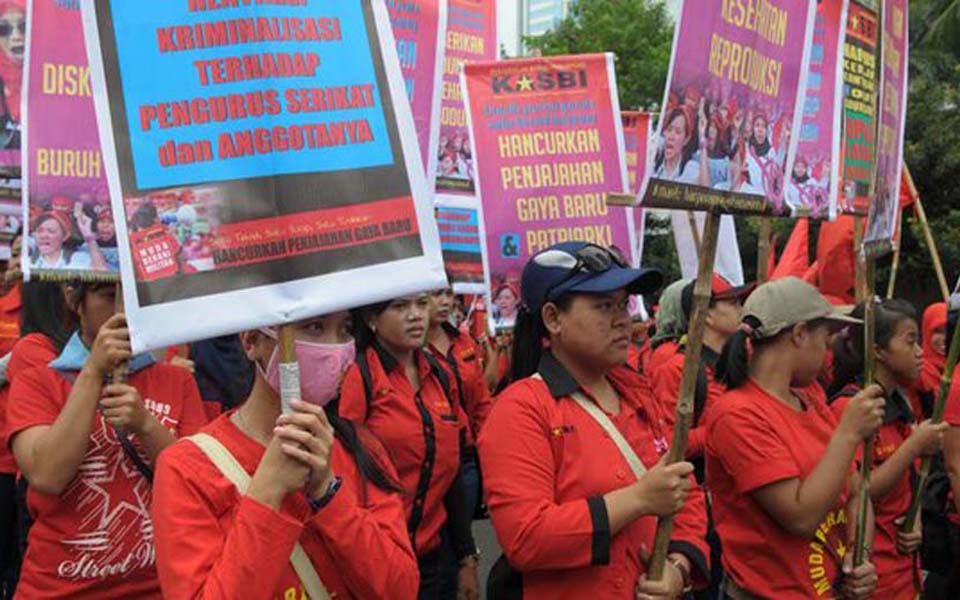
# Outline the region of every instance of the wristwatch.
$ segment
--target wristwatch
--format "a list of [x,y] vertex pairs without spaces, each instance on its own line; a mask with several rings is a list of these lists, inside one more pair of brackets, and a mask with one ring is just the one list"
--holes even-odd
[[336,475],[329,484],[324,495],[317,499],[314,499],[307,495],[307,499],[313,511],[316,512],[320,510],[330,503],[342,484],[342,478]]
[[480,554],[479,549],[475,549],[473,553],[467,555],[460,559],[459,564],[461,568],[465,566],[470,562],[473,562],[474,566],[479,566]]

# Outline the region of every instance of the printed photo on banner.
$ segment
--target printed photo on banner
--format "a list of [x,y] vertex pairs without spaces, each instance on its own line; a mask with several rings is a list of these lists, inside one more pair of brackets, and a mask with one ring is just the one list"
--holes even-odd
[[843,88],[843,51],[846,29],[847,0],[820,0],[818,4],[808,71],[806,93],[803,109],[803,119],[799,134],[799,143],[794,165],[786,184],[786,201],[795,215],[806,215],[816,218],[834,219],[836,212],[836,201],[839,191],[838,171],[840,159]]
[[26,12],[26,0],[0,0],[0,186],[5,178],[20,178],[21,156],[21,93],[28,32]]
[[386,0],[407,93],[411,106],[423,163],[429,186],[434,187],[437,166],[441,97],[448,12],[447,0]]
[[[645,112],[625,111],[621,113],[624,139],[624,152],[628,175],[628,187],[626,191],[635,195],[639,193],[640,185],[649,166],[650,153],[653,117],[651,113]],[[640,206],[629,209],[633,219],[636,238],[635,251],[635,256],[637,267],[641,264],[644,248],[645,216],[644,209]]]
[[792,211],[785,197],[784,175],[796,152],[797,136],[791,134],[800,128],[806,75],[816,4],[813,0],[772,0],[755,4],[713,1],[685,1],[677,24],[668,82],[657,132],[655,156],[650,179],[642,191],[645,206],[704,210],[716,206],[727,212],[784,215]]
[[475,140],[478,191],[482,205],[488,274],[491,327],[512,328],[520,300],[519,281],[524,264],[537,252],[563,241],[584,241],[618,251],[628,263],[635,260],[636,241],[633,220],[623,207],[607,207],[607,194],[628,189],[622,127],[612,54],[594,54],[465,64],[463,74],[472,135]]
[[879,141],[874,189],[874,200],[870,205],[865,238],[866,243],[893,241],[897,227],[903,155],[904,133],[907,107],[908,61],[908,0],[883,0],[882,19],[883,23],[882,74],[881,84]]
[[842,164],[840,174],[842,185],[838,209],[844,214],[867,215],[870,202],[870,193],[876,160],[877,143],[876,139],[877,127],[876,123],[880,89],[880,49],[878,43],[878,0],[849,0],[847,27],[843,59],[844,63],[843,80],[844,91],[842,129]]
[[482,294],[486,292],[482,241],[483,223],[479,204],[475,199],[452,196],[439,196],[436,202],[436,214],[445,268],[450,284],[456,294]]
[[[8,187],[0,187],[0,260],[9,260],[11,256],[11,244],[14,238],[22,228],[22,205],[17,188],[8,186],[19,186],[19,180],[12,180],[5,183]],[[4,186],[4,182],[0,181],[0,186]]]
[[[125,302],[137,349],[152,348],[264,325],[272,325],[446,285],[437,231],[386,3],[359,0],[302,4],[138,3],[98,0],[83,5],[84,28],[91,51],[94,90],[113,209],[117,217]],[[178,327],[164,325],[175,316]]]
[[440,128],[436,156],[436,190],[441,193],[473,196],[476,189],[476,175],[473,143],[467,121],[466,109],[460,85],[459,76],[463,62],[487,61],[494,60],[498,57],[496,30],[496,0],[449,0],[447,32],[443,67],[442,98],[440,113]]
[[108,280],[119,278],[119,254],[115,227],[99,139],[79,6],[54,0],[33,0],[30,4],[30,32],[24,82],[28,103],[24,116],[23,217],[29,228],[22,256],[24,277],[60,280],[71,278]]

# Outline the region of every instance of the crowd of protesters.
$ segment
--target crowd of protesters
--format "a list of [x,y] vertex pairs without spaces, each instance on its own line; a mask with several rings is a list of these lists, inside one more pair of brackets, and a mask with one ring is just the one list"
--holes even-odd
[[[569,241],[540,252],[527,263],[515,293],[518,307],[511,334],[489,337],[481,302],[442,289],[310,319],[293,325],[302,397],[281,408],[278,330],[265,328],[135,356],[113,284],[21,282],[16,256],[9,263],[0,309],[0,570],[0,598],[360,598],[472,599],[481,596],[473,521],[490,518],[502,551],[485,583],[488,598],[904,599],[960,597],[960,386],[951,392],[943,424],[931,421],[955,317],[944,303],[919,311],[904,300],[886,300],[870,310],[832,306],[815,287],[795,278],[739,287],[713,277],[685,460],[668,465],[696,295],[692,280],[665,284],[657,271],[630,268],[610,249]],[[861,516],[859,465],[870,462],[866,560],[854,565],[855,527]],[[659,517],[674,518],[662,579],[647,577]],[[905,523],[922,457],[934,457],[917,522]],[[876,366],[872,385],[864,382],[864,315],[873,314]],[[628,307],[633,296],[659,294],[654,322],[635,322]],[[874,439],[872,457],[860,452],[867,439]]]

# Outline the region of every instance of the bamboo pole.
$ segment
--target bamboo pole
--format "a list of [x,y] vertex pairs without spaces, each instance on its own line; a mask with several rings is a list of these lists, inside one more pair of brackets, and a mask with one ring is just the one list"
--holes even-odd
[[[117,364],[112,371],[110,381],[117,384],[122,384],[126,383],[129,373],[129,361],[125,360]],[[125,308],[122,285],[117,281],[115,291],[115,314],[124,314]]]
[[280,325],[278,336],[280,363],[279,367],[280,377],[280,391],[281,405],[283,414],[290,414],[292,410],[291,404],[293,400],[301,400],[301,395],[299,367],[295,350],[295,330],[293,324]]
[[[858,513],[855,531],[854,566],[861,566],[867,558],[866,548],[867,544],[866,537],[867,518],[868,510],[871,501],[870,486],[870,478],[875,435],[872,435],[864,441],[864,449],[860,469],[861,484],[858,499]],[[875,259],[868,256],[864,256],[867,298],[865,302],[864,321],[864,389],[874,383],[875,362],[876,358],[875,349],[875,314],[878,300],[874,297],[875,269]]]
[[[720,222],[720,213],[711,211],[707,214],[699,257],[698,274],[694,291],[694,303],[689,325],[683,372],[676,412],[676,423],[667,460],[668,465],[685,459],[689,430],[692,426],[694,411],[694,400],[697,375],[700,365],[704,331],[711,293],[711,285],[718,242]],[[673,516],[659,518],[652,557],[648,569],[649,576],[652,581],[658,581],[663,579],[667,553],[673,526]]]
[[949,300],[950,296],[950,292],[941,260],[922,202],[918,196],[914,205],[916,214],[921,224],[923,230],[926,243],[930,254],[941,291],[945,300]]
[[761,217],[758,233],[757,281],[758,285],[764,283],[769,279],[769,260],[771,249],[772,221],[767,217]]
[[698,221],[694,211],[687,211],[688,219],[691,229],[691,233],[695,248],[699,256],[702,246],[700,229],[698,225]]
[[865,255],[862,251],[863,246],[864,216],[854,216],[854,224],[853,239],[855,262],[855,298],[858,303],[863,302],[867,299],[866,266]]
[[[954,373],[960,354],[960,326],[956,326],[953,332],[945,366],[941,377],[938,398],[931,416],[931,422],[936,423],[942,422],[946,404],[952,386]],[[907,512],[904,522],[901,526],[901,530],[905,533],[915,530],[920,512],[920,507],[922,496],[931,468],[933,456],[925,456],[922,460],[918,475],[917,482],[913,489],[910,507]]]
[[902,244],[902,239],[896,243],[891,270],[886,296],[887,299],[892,299],[895,294],[896,283],[899,269]]

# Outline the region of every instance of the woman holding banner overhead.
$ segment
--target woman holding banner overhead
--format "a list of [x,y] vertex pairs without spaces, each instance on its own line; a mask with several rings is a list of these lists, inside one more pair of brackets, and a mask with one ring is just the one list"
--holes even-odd
[[822,369],[831,337],[846,325],[859,322],[833,308],[813,286],[791,276],[758,287],[744,303],[741,329],[728,341],[718,363],[717,376],[729,389],[707,416],[706,481],[711,493],[714,522],[721,542],[727,597],[733,600],[757,598],[804,599],[835,592],[845,598],[869,598],[877,583],[875,567],[868,562],[854,569],[852,548],[857,511],[855,456],[864,439],[875,434],[883,421],[884,403],[880,386],[871,386],[851,398],[839,421],[827,406],[825,393],[815,381]]
[[[185,370],[155,364],[150,355],[133,355],[124,316],[116,313],[116,284],[79,284],[69,290],[69,303],[80,325],[54,361],[19,373],[12,384],[8,409],[8,438],[19,468],[29,482],[28,505],[35,522],[30,530],[18,590],[18,598],[160,598],[160,589],[154,562],[153,531],[150,515],[152,467],[158,454],[179,435],[194,433],[206,422],[195,384]],[[115,369],[129,360],[129,382],[107,383]]]
[[358,424],[364,424],[386,446],[398,473],[403,496],[407,528],[418,562],[421,577],[419,595],[422,600],[437,600],[455,597],[458,590],[468,598],[477,598],[477,577],[478,555],[471,532],[471,518],[460,475],[467,419],[454,396],[454,386],[447,372],[432,354],[422,349],[428,324],[429,297],[425,294],[400,298],[358,309],[355,314],[358,353],[356,362],[347,372],[341,388],[340,415]]
[[[695,585],[704,585],[709,574],[704,496],[691,477],[693,467],[687,462],[666,466],[662,461],[670,442],[670,431],[644,376],[624,366],[631,337],[630,294],[648,294],[660,287],[661,275],[655,271],[631,269],[608,249],[581,242],[557,244],[531,258],[523,272],[521,292],[524,303],[515,332],[513,384],[500,395],[480,436],[479,446],[490,513],[505,553],[491,574],[488,592],[492,597],[555,598],[678,598]],[[656,517],[678,514],[663,581],[650,582],[644,576],[656,529]]]
[[[918,404],[911,402],[909,389],[919,376],[922,366],[916,310],[909,303],[901,300],[886,300],[874,310],[874,332],[877,351],[875,380],[885,391],[886,401],[884,422],[878,431],[873,449],[870,490],[876,513],[876,534],[872,557],[879,579],[875,597],[894,600],[911,600],[916,597],[915,582],[921,581],[915,554],[920,548],[922,537],[919,522],[909,534],[900,532],[904,517],[910,506],[912,469],[918,457],[940,453],[946,423],[935,425],[918,414]],[[834,375],[830,391],[833,411],[840,416],[849,402],[862,388],[864,331],[862,326],[850,326],[834,341]],[[852,315],[861,318],[865,310],[861,304]]]
[[418,585],[414,557],[404,527],[402,502],[394,471],[382,447],[370,434],[337,417],[334,404],[339,380],[355,356],[349,313],[340,312],[293,325],[302,397],[287,414],[281,412],[279,348],[274,329],[264,329],[241,334],[242,346],[257,370],[254,386],[244,405],[219,417],[197,436],[176,443],[160,458],[153,509],[157,544],[157,566],[165,598],[412,598]]

